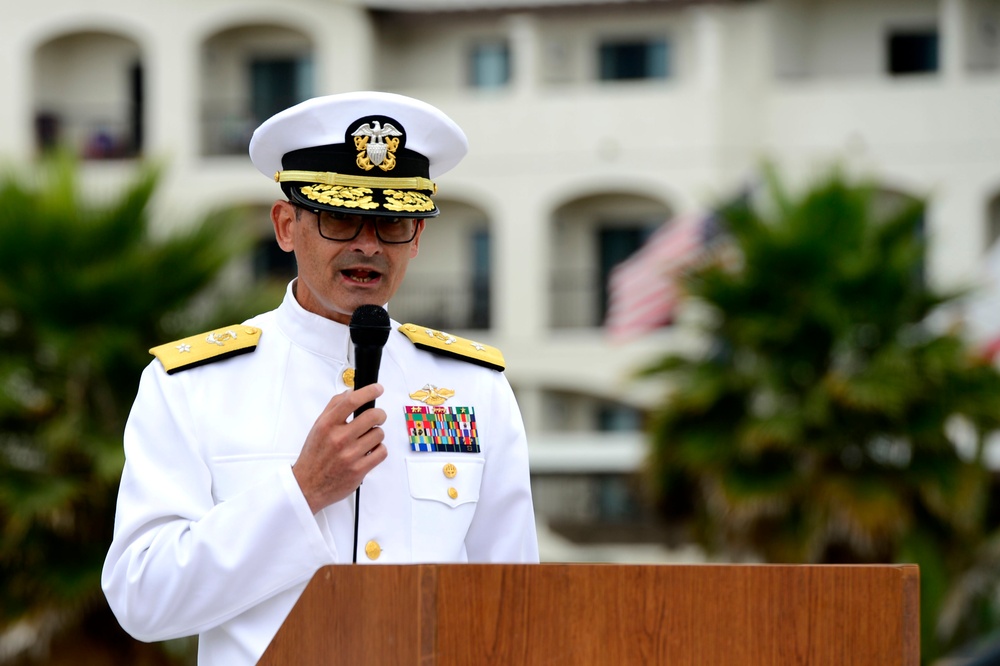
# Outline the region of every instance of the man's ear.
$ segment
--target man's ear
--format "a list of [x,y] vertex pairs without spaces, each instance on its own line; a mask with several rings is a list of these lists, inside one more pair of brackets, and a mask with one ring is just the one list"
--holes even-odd
[[412,258],[416,257],[418,253],[420,237],[424,229],[425,223],[425,219],[417,219],[417,229],[415,237],[411,243],[409,256]]
[[292,225],[296,222],[297,208],[287,201],[277,200],[273,205],[271,209],[271,218],[274,229],[276,240],[280,248],[286,252],[292,252],[294,249],[294,243],[292,229]]

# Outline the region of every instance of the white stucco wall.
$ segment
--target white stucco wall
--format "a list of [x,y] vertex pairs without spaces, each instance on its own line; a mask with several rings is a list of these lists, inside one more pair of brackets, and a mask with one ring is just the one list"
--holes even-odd
[[[455,202],[454,213],[435,221],[412,271],[416,278],[447,268],[458,282],[468,274],[461,231],[483,224],[490,230],[493,271],[492,329],[483,335],[504,350],[532,427],[546,419],[541,390],[567,387],[643,400],[624,381],[633,366],[665,346],[696,343],[669,329],[624,346],[609,345],[600,330],[555,330],[551,324],[550,276],[559,268],[593,268],[593,222],[581,211],[572,226],[558,221],[572,206],[604,201],[627,217],[653,201],[651,214],[705,210],[752,180],[761,159],[772,159],[794,184],[839,161],[854,173],[873,176],[892,188],[933,197],[929,217],[931,279],[945,287],[972,281],[987,240],[987,204],[1000,190],[1000,47],[995,32],[1000,6],[995,0],[790,0],[729,4],[568,7],[535,11],[404,14],[376,20],[360,1],[274,0],[180,0],[170,3],[52,0],[43,9],[7,1],[0,27],[0,81],[11,102],[0,106],[0,158],[17,161],[34,156],[33,115],[43,102],[121,99],[123,92],[117,73],[125,62],[141,57],[146,79],[145,148],[168,166],[162,199],[168,220],[229,203],[267,204],[280,195],[276,185],[255,171],[245,156],[203,156],[201,118],[206,103],[246,94],[239,63],[247,53],[312,53],[316,94],[375,87],[411,94],[443,108],[464,128],[470,138],[470,157],[439,181],[443,199]],[[600,83],[595,80],[595,48],[603,37],[661,36],[671,39],[672,76],[666,80]],[[941,30],[943,66],[939,74],[892,78],[885,73],[885,35],[888,27],[935,26]],[[502,39],[511,41],[514,79],[506,89],[481,91],[466,87],[466,56],[475,41]],[[89,178],[110,183],[133,172],[130,162],[89,164]],[[81,36],[96,32],[114,36],[100,40]]]

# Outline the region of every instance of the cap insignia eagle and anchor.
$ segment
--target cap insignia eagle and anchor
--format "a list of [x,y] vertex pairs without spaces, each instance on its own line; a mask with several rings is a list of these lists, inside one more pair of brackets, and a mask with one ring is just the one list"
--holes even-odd
[[377,166],[384,171],[391,171],[396,165],[395,153],[399,146],[400,138],[404,134],[388,121],[383,127],[378,119],[365,123],[352,132],[355,145],[358,151],[356,163],[361,168],[368,171]]

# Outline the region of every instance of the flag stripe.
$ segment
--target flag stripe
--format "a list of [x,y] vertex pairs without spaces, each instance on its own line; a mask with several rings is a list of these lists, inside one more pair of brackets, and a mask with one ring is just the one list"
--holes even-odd
[[709,216],[691,215],[676,218],[657,230],[637,252],[612,270],[609,279],[609,309],[605,324],[609,334],[613,339],[624,340],[636,337],[669,323],[680,296],[678,281],[683,271],[695,263],[704,250],[706,238],[717,231],[709,228]]

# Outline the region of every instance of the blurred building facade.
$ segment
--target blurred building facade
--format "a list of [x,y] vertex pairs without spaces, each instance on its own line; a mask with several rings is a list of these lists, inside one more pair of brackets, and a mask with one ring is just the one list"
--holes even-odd
[[176,0],[171,3],[52,0],[42,7],[5,0],[0,31],[0,82],[8,100],[0,106],[0,159],[16,166],[56,146],[68,146],[86,160],[87,176],[98,190],[131,173],[137,157],[161,160],[168,167],[162,208],[179,215],[228,206],[244,206],[261,239],[257,260],[242,270],[259,275],[291,270],[272,242],[267,210],[280,191],[250,165],[245,149],[254,126],[274,112],[310,96],[361,89],[389,90],[421,98],[442,108],[466,130],[472,148],[467,160],[439,181],[442,216],[431,223],[403,289],[389,308],[394,318],[444,329],[501,347],[529,432],[543,553],[548,559],[657,559],[668,555],[662,548],[638,549],[635,544],[661,538],[637,500],[630,475],[642,464],[642,414],[661,397],[657,392],[628,380],[631,372],[665,348],[698,344],[671,326],[623,344],[610,341],[603,328],[608,272],[672,216],[705,211],[752,182],[764,158],[799,183],[836,163],[853,173],[873,177],[890,192],[932,196],[926,224],[930,245],[927,273],[940,287],[966,285],[1000,230],[1000,0],[788,0],[713,2],[664,0]]

